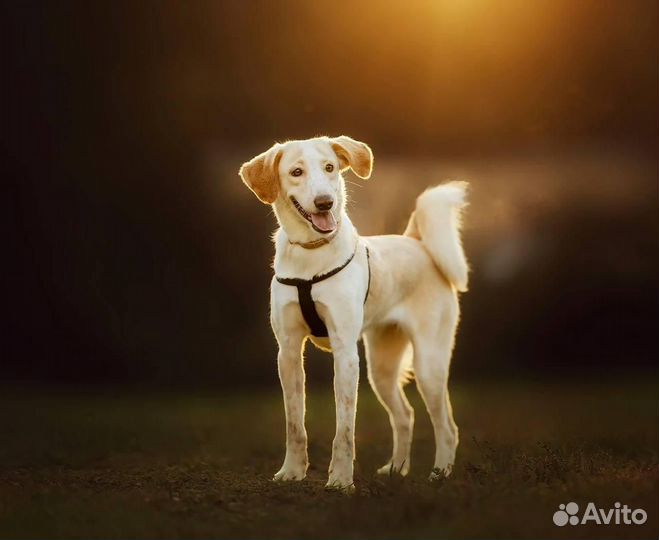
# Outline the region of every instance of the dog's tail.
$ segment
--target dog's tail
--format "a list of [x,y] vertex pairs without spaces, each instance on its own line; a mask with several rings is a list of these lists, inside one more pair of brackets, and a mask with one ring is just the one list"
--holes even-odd
[[404,234],[418,239],[423,243],[437,266],[448,280],[457,290],[462,292],[467,290],[468,282],[468,266],[460,238],[461,216],[462,210],[466,204],[466,191],[468,186],[467,182],[450,182],[428,189],[418,197],[415,210],[412,214]]

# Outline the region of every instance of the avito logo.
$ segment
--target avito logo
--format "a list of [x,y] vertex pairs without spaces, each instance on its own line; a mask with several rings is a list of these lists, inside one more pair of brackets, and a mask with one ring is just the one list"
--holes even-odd
[[579,518],[579,505],[573,501],[568,503],[559,505],[559,509],[553,514],[553,521],[556,526],[575,525],[593,523],[599,525],[608,525],[612,524],[619,525],[643,525],[647,520],[647,513],[642,509],[632,509],[627,505],[616,502],[613,508],[607,509],[599,508],[592,502],[588,503],[582,516]]

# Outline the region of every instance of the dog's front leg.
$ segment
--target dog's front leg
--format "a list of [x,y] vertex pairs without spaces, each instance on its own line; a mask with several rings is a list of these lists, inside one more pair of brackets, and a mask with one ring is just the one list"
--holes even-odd
[[275,481],[301,480],[305,477],[308,466],[307,439],[307,434],[304,423],[305,409],[305,377],[302,354],[303,334],[289,330],[289,332],[278,336],[280,349],[278,356],[278,370],[284,398],[286,421],[286,453],[283,465],[274,477]]
[[333,443],[327,488],[354,490],[353,479],[353,468],[355,452],[354,438],[355,434],[355,422],[359,373],[359,359],[356,338],[343,343],[339,336],[331,340],[334,358],[334,384],[336,415],[336,433]]
[[286,452],[284,462],[281,468],[274,476],[274,481],[302,480],[306,475],[308,465],[307,442],[307,435],[304,423],[305,407],[305,376],[300,351],[302,347],[299,343],[296,351],[288,349],[280,349],[278,360],[279,375],[284,397],[286,421]]

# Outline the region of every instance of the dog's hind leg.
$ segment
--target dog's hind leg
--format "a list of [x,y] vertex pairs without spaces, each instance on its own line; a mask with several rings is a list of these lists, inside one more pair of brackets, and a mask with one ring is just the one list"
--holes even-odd
[[429,332],[428,338],[422,333],[414,336],[414,371],[418,389],[425,403],[433,425],[436,447],[434,466],[430,476],[431,480],[439,478],[450,474],[454,461],[459,440],[457,426],[454,420],[448,390],[449,368],[458,316],[451,313],[445,313],[439,329]]
[[373,389],[381,403],[388,413],[393,433],[393,450],[391,460],[378,470],[378,474],[387,474],[398,473],[404,475],[408,473],[410,465],[410,453],[414,420],[414,412],[407,399],[402,388],[404,374],[400,371],[404,367],[403,360],[409,352],[410,345],[407,336],[398,328],[394,326],[369,330],[364,336],[367,360],[369,380]]

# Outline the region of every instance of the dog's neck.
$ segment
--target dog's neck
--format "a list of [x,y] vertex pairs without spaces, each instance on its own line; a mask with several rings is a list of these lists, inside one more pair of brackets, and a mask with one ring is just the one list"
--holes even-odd
[[315,231],[305,222],[300,217],[287,201],[280,199],[273,205],[280,227],[274,234],[274,240],[276,249],[274,261],[274,269],[277,276],[310,279],[315,275],[326,272],[340,265],[353,253],[357,239],[357,233],[344,208],[341,209],[337,220],[337,232],[332,236],[330,241],[324,243],[316,249],[309,249],[303,246],[318,242],[326,236]]

